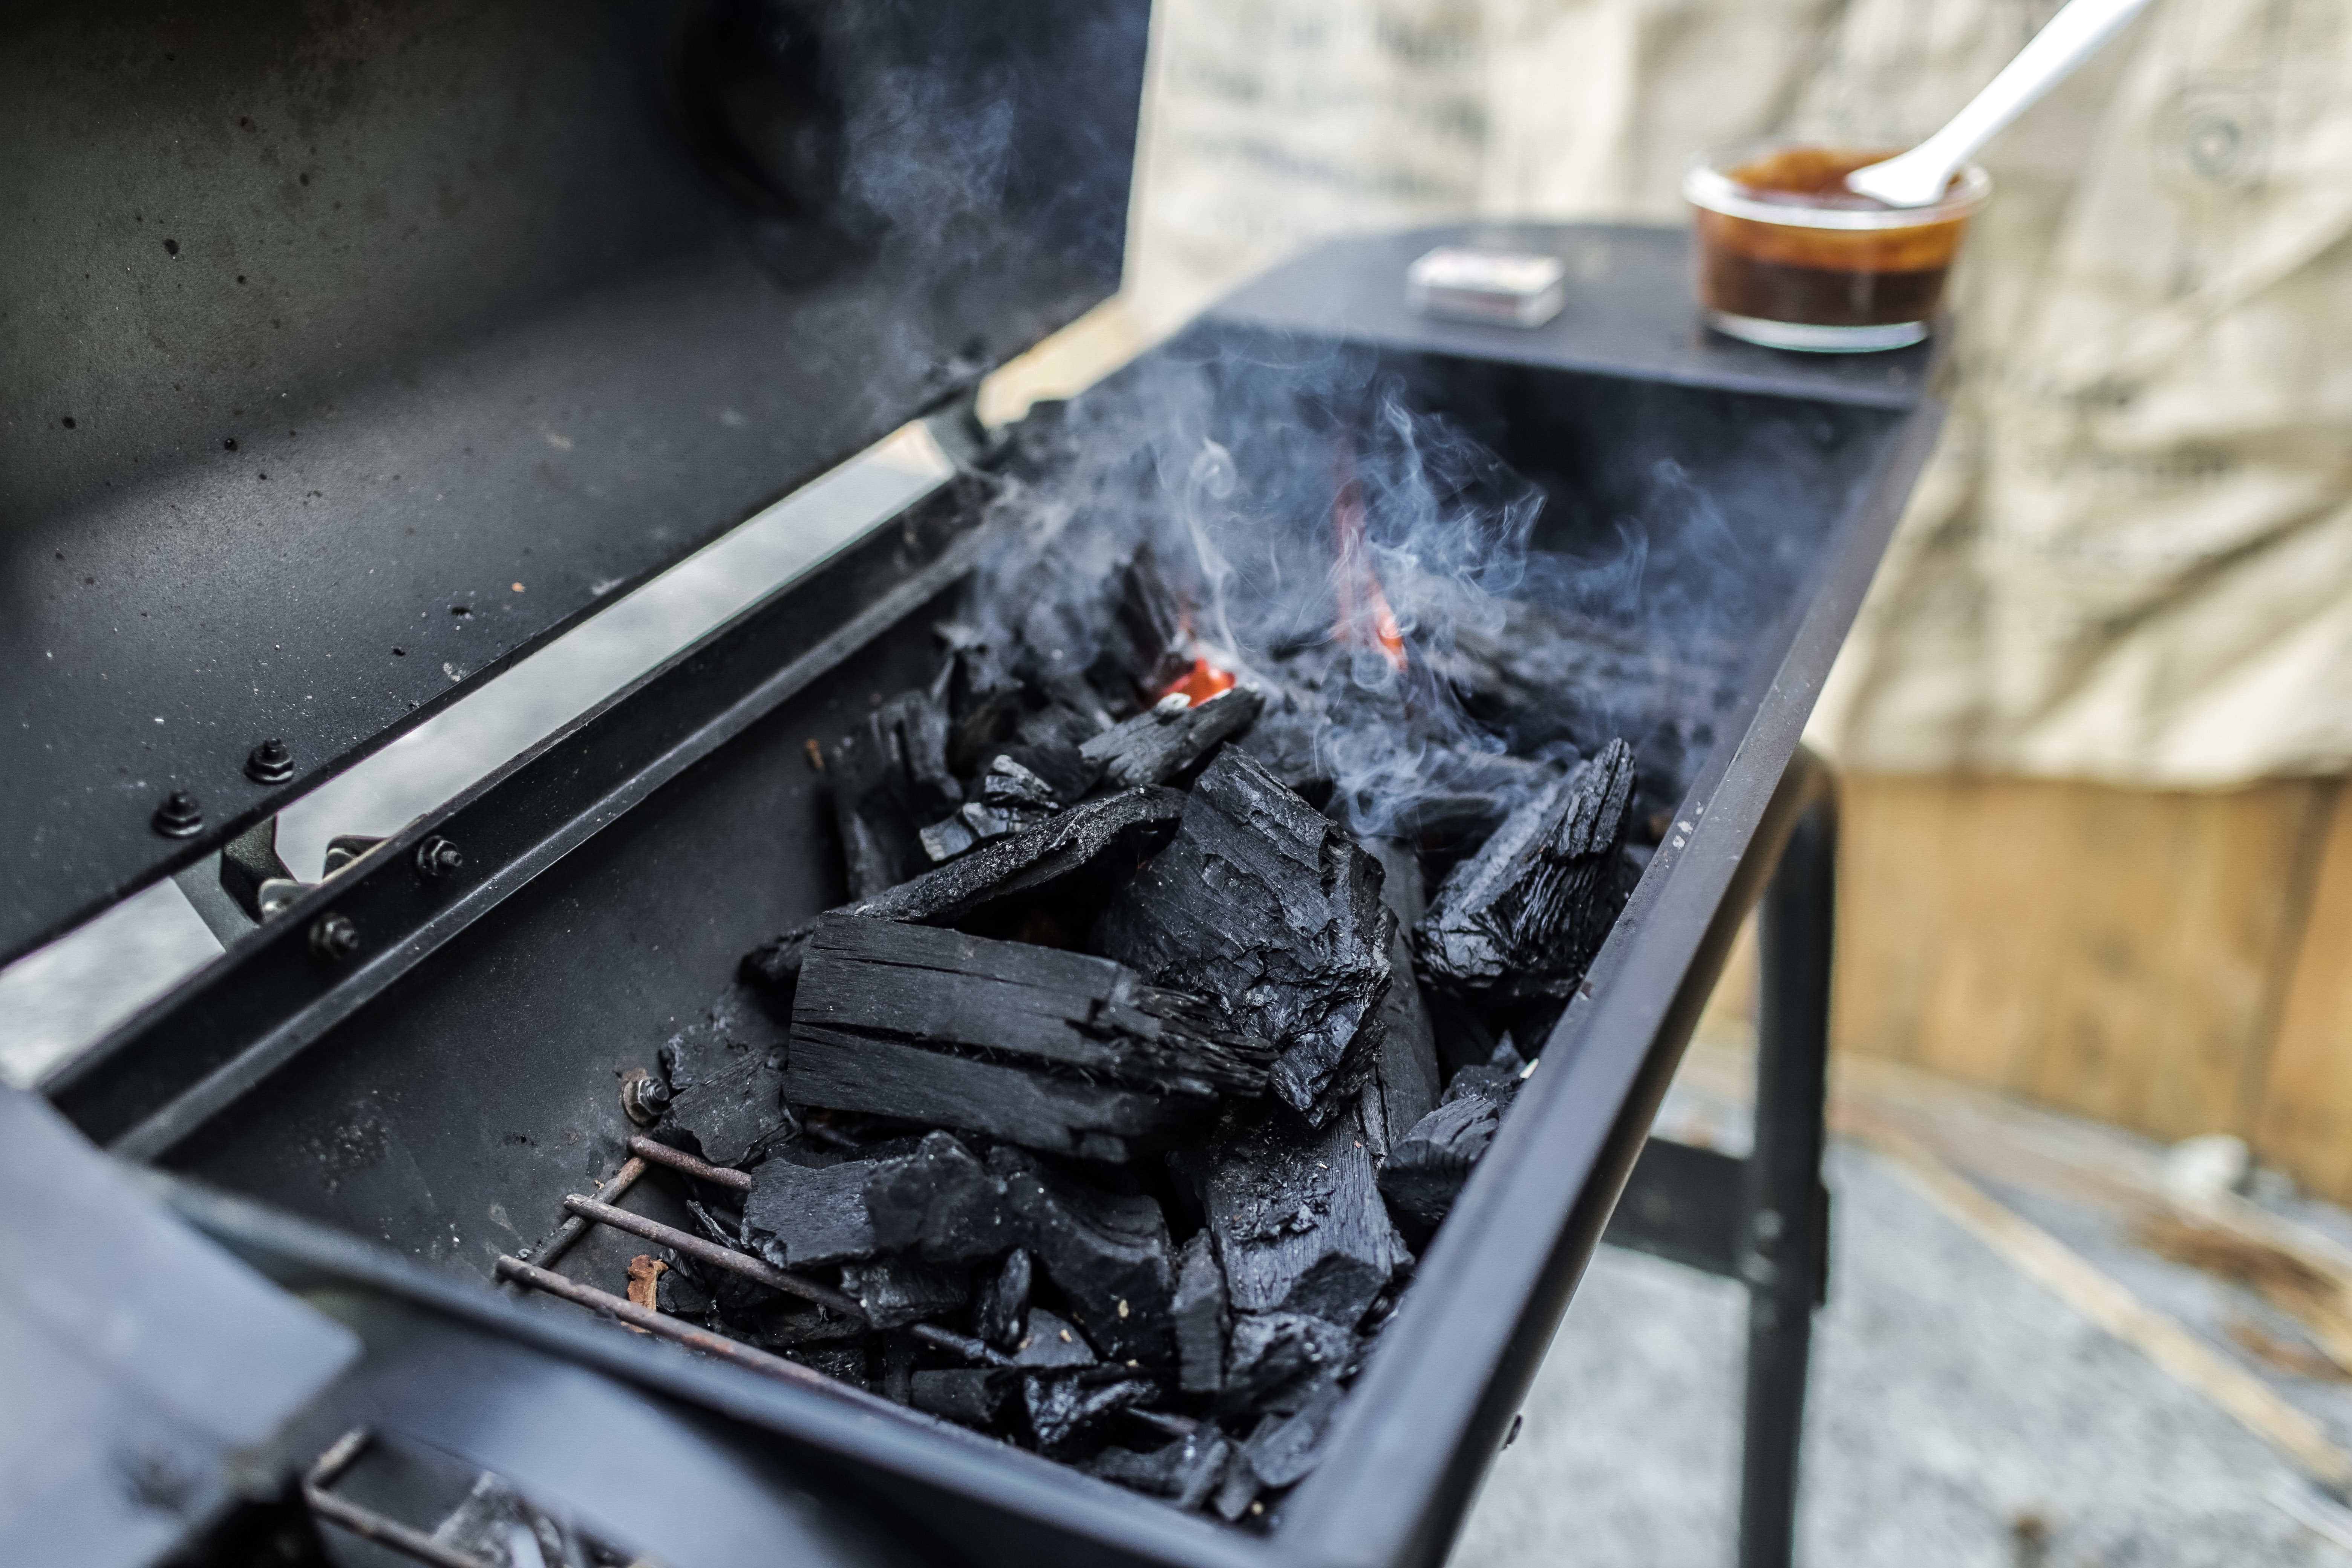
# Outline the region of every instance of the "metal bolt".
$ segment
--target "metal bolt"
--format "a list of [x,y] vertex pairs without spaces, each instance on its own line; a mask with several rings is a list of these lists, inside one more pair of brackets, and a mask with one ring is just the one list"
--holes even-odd
[[1753,1217],[1751,1226],[1758,1251],[1769,1253],[1776,1247],[1785,1232],[1785,1220],[1778,1211],[1767,1209],[1759,1211]]
[[446,837],[435,836],[427,838],[416,848],[415,862],[419,872],[425,877],[436,879],[454,873],[463,867],[466,858],[458,847]]
[[295,775],[291,752],[280,739],[271,738],[256,746],[249,754],[246,765],[247,776],[258,784],[275,784],[288,782]]
[[184,790],[174,790],[152,816],[152,826],[157,832],[167,837],[183,838],[194,836],[203,829],[204,819],[201,805],[195,797]]
[[321,916],[311,925],[309,941],[313,952],[320,958],[332,962],[348,958],[356,952],[360,944],[360,933],[355,924],[347,917],[339,913],[330,913]]

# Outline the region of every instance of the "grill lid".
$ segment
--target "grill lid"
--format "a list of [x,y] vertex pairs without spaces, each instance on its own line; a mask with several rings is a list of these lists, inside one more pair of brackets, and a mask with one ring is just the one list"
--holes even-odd
[[1144,1],[988,5],[977,0],[682,0],[663,5],[314,7],[268,0],[190,10],[159,3],[104,8],[34,7],[0,25],[0,113],[16,152],[0,179],[0,718],[13,827],[0,873],[0,961],[16,955],[217,845],[551,634],[921,412],[1108,295],[1118,280],[1149,14]]

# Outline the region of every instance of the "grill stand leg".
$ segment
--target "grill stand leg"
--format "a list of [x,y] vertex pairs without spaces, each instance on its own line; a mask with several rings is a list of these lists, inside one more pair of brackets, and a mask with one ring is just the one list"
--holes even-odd
[[1750,1291],[1738,1555],[1739,1568],[1786,1568],[1792,1559],[1801,1441],[1813,1309],[1826,1298],[1828,1252],[1827,1196],[1819,1178],[1823,1142],[1837,832],[1835,799],[1825,765],[1801,751],[1794,766],[1820,769],[1822,784],[1793,832],[1761,903],[1754,1149],[1746,1163],[1738,1272]]

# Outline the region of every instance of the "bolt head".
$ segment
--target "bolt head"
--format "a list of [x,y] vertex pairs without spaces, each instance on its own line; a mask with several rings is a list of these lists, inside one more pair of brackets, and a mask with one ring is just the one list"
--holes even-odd
[[195,797],[184,790],[176,790],[170,795],[153,815],[152,825],[157,832],[167,837],[179,838],[193,837],[202,831],[204,819],[201,805]]
[[331,963],[346,959],[356,952],[360,944],[360,934],[356,926],[348,917],[338,913],[329,913],[319,918],[310,928],[310,943],[316,955]]
[[280,739],[271,738],[256,746],[249,754],[246,765],[247,774],[256,782],[272,785],[288,782],[295,775],[290,750]]
[[465,857],[457,846],[445,837],[436,836],[426,838],[417,848],[415,858],[419,872],[428,878],[438,878],[451,874],[461,868],[465,863]]

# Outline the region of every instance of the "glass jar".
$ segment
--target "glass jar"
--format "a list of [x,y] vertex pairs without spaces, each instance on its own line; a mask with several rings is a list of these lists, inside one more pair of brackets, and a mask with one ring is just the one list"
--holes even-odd
[[1844,177],[1853,171],[1895,155],[1903,149],[1861,149],[1789,141],[1741,143],[1695,158],[1685,173],[1683,193],[1694,208],[1701,304],[1710,326],[1731,336],[1774,348],[1815,352],[1877,351],[1903,347],[1925,339],[1969,220],[1991,193],[1990,176],[1973,164],[1954,176],[1938,204],[1923,208],[1894,208],[1845,189]]

